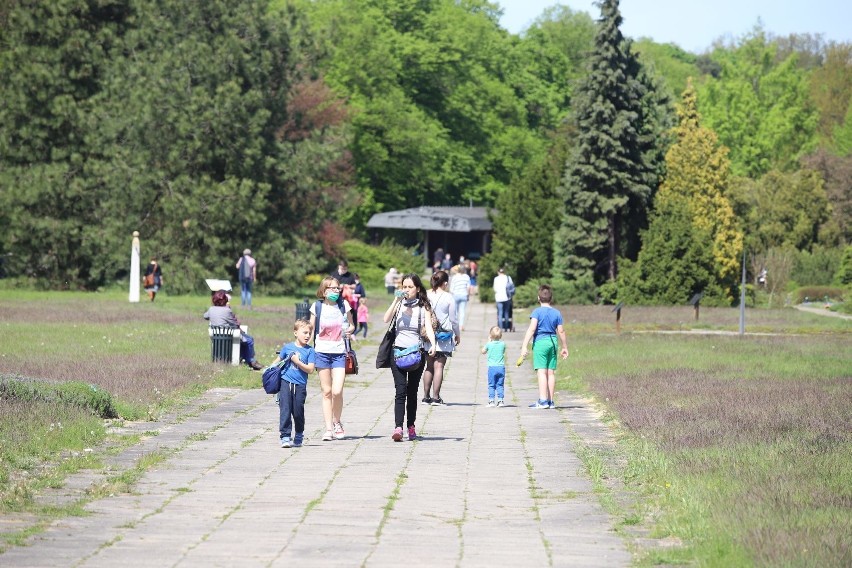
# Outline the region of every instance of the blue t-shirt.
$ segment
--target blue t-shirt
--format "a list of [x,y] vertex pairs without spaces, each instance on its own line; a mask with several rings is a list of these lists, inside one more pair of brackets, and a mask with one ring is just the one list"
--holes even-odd
[[[300,360],[303,364],[308,365],[315,362],[315,349],[309,345],[301,348],[297,343],[292,342],[283,346],[279,355],[282,360],[289,359],[294,352],[298,354]],[[282,376],[285,381],[295,384],[306,385],[308,378],[307,373],[294,364],[292,362]]]
[[558,326],[563,324],[563,319],[561,313],[554,308],[547,306],[540,306],[531,313],[530,319],[534,318],[538,320],[537,328],[533,340],[534,342],[542,338],[551,337],[556,335],[556,331]]

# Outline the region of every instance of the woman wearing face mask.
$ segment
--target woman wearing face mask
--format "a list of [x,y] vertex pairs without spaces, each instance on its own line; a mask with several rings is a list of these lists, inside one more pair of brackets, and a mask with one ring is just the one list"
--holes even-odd
[[420,361],[411,367],[401,368],[396,359],[391,362],[391,370],[394,378],[395,390],[395,429],[391,438],[397,442],[402,441],[404,419],[407,426],[408,439],[412,441],[417,439],[415,427],[416,415],[418,402],[417,397],[420,381],[426,361],[427,354],[423,352],[422,335],[426,337],[429,347],[428,356],[434,356],[436,347],[435,335],[431,323],[431,305],[419,276],[410,272],[402,277],[402,286],[382,319],[386,323],[393,321],[396,331],[394,346],[395,352],[420,351]]
[[316,366],[323,395],[322,402],[323,412],[326,428],[322,441],[342,440],[345,434],[341,420],[343,401],[342,393],[345,377],[345,346],[344,339],[352,333],[354,326],[349,303],[341,298],[341,288],[338,280],[330,276],[323,279],[316,293],[318,300],[310,308],[310,322],[314,330],[314,346],[316,353]]

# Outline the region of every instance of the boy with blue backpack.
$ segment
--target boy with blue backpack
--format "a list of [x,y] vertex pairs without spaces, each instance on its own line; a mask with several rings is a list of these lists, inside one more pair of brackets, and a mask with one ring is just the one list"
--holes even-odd
[[313,329],[308,319],[298,319],[294,325],[294,331],[295,341],[287,344],[282,347],[279,355],[271,365],[275,365],[282,361],[290,361],[282,368],[281,381],[281,389],[278,397],[279,407],[279,429],[281,448],[301,447],[304,438],[305,418],[304,406],[307,394],[306,390],[308,375],[315,370],[315,351],[310,345]]
[[533,365],[537,374],[539,389],[539,396],[537,401],[529,406],[538,409],[557,408],[554,400],[555,380],[555,371],[557,367],[557,336],[562,346],[560,354],[562,359],[566,359],[569,355],[566,337],[563,326],[563,319],[561,313],[550,305],[552,301],[552,288],[548,285],[544,284],[539,287],[538,294],[538,300],[541,305],[530,314],[530,325],[526,333],[522,344],[521,359],[518,364],[527,356],[529,342],[533,341]]

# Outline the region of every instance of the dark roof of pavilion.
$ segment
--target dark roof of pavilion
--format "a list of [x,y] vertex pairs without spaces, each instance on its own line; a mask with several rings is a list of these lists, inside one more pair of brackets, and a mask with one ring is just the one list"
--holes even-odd
[[373,215],[367,224],[367,228],[384,228],[418,230],[462,232],[481,231],[488,231],[492,230],[492,224],[488,217],[488,209],[484,207],[442,206],[423,206],[414,208],[380,213]]

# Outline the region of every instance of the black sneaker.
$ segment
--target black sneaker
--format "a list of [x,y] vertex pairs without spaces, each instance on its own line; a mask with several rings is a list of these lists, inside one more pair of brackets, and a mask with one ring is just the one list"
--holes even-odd
[[432,399],[431,401],[431,405],[436,406],[445,404],[442,398],[438,398],[436,399]]
[[427,397],[424,397],[421,402],[428,405],[432,403],[433,402],[431,398]]

